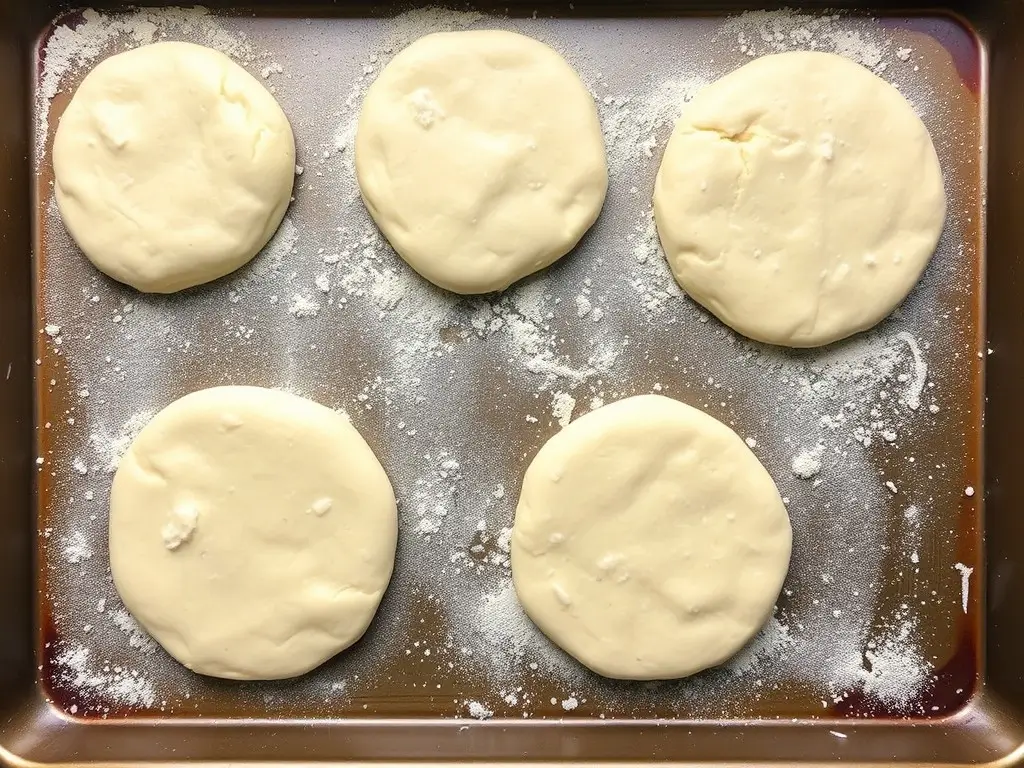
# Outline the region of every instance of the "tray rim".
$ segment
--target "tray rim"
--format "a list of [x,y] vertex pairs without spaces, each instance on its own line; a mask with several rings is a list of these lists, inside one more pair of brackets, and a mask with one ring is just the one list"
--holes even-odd
[[[371,724],[382,727],[399,725],[422,730],[424,721],[416,719],[379,718],[371,720],[344,720],[325,718],[291,720],[175,717],[169,719],[148,716],[131,718],[124,721],[85,720],[67,715],[38,698],[42,692],[36,680],[24,703],[13,708],[16,714],[32,714],[35,721],[57,719],[61,731],[76,730],[80,727],[91,729],[111,729],[159,725],[165,729],[182,730],[201,724],[202,729],[230,729],[234,731],[257,727],[272,727],[277,731],[299,729],[317,726],[352,728]],[[939,718],[923,720],[852,719],[841,726],[845,730],[872,730],[909,727],[925,730],[950,729],[958,732],[968,721],[992,723],[994,714],[1004,714],[1008,706],[988,688],[986,654],[983,649],[979,684],[974,694],[961,709]],[[837,727],[834,720],[799,719],[782,721],[741,719],[724,721],[710,720],[639,720],[626,723],[607,721],[575,721],[572,730],[579,724],[606,728],[612,726],[641,731],[655,727],[686,727],[769,730],[789,726],[827,732]],[[982,77],[986,82],[989,76],[990,38],[984,33],[985,25],[971,21],[969,15],[955,8],[935,9],[931,13],[952,17],[976,35],[982,60]],[[450,729],[453,722],[464,723],[481,732],[514,730],[537,725],[516,720],[495,719],[485,722],[445,720],[439,728]],[[1024,722],[1020,722],[1016,731],[1020,739],[1012,750],[987,765],[1011,765],[1024,764]],[[0,764],[20,765],[77,765],[83,763],[65,762],[46,763],[29,761],[19,757],[0,740]],[[798,3],[797,8],[821,8],[847,5],[858,13],[872,13],[871,9],[858,8],[855,4],[822,3]],[[988,193],[987,174],[990,167],[986,142],[982,157],[982,194]],[[982,99],[982,135],[988,134],[988,99]],[[980,615],[987,615],[986,588],[979,596]],[[88,765],[101,766],[127,765],[132,763],[119,762],[89,761]],[[739,11],[742,7],[722,9],[723,2],[706,4],[708,8],[715,6],[723,13]],[[0,737],[6,732],[3,723],[4,703],[0,698]],[[982,338],[986,336],[984,316],[978,330]],[[450,765],[452,762],[417,762],[423,765]],[[983,508],[979,514],[987,531],[987,516]],[[117,6],[119,3],[96,3],[97,7]],[[804,765],[824,765],[833,763],[807,761]],[[221,765],[223,760],[207,761],[202,764]],[[405,764],[410,761],[390,761],[383,764]],[[897,12],[886,7],[884,14],[889,15]],[[987,427],[982,439],[987,449]],[[168,762],[161,760],[163,764],[178,765],[178,760]],[[690,765],[699,763],[677,762],[672,765]],[[565,764],[561,762],[542,762],[543,765]],[[982,390],[988,395],[987,379]],[[705,3],[694,3],[688,5],[701,7]],[[982,231],[988,236],[987,222]],[[978,564],[986,571],[984,560]],[[916,12],[925,11],[923,4]],[[1024,721],[1024,715],[1018,712],[1020,719]],[[548,726],[555,721],[543,721]],[[35,498],[36,490],[33,486],[32,494]],[[32,56],[33,44],[28,52]],[[982,455],[982,461],[986,456],[987,450]],[[438,721],[426,721],[434,725]],[[192,760],[181,761],[196,764]],[[752,764],[746,761],[737,764]]]

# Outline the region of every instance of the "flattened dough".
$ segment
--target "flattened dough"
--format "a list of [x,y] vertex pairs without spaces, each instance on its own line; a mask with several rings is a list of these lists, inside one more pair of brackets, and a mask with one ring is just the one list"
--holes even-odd
[[836,55],[816,52],[791,52],[759,58],[706,87],[686,106],[667,145],[656,181],[654,207],[660,239],[677,280],[686,292],[737,331],[756,340],[793,347],[812,347],[829,343],[872,327],[887,315],[910,293],[929,261],[942,231],[946,205],[941,169],[929,133],[901,93],[858,64]]
[[585,415],[548,440],[526,471],[513,529],[511,559],[514,584],[524,610],[551,640],[598,674],[613,678],[646,680],[684,677],[727,660],[752,638],[770,616],[789,566],[791,530],[787,512],[770,476],[740,438],[726,426],[701,411],[660,395],[627,398]]
[[531,38],[505,31],[464,31],[426,35],[395,56],[369,89],[361,110],[355,143],[356,169],[361,193],[371,215],[398,254],[426,279],[455,293],[476,294],[498,290],[551,264],[572,249],[599,215],[607,188],[607,169],[602,134],[594,101],[574,70],[550,47]]
[[95,266],[111,277],[145,292],[169,293],[214,280],[243,266],[267,243],[280,224],[290,200],[294,178],[295,148],[291,128],[279,105],[263,85],[221,52],[185,42],[162,42],[121,53],[104,60],[87,75],[64,112],[55,135],[53,153],[56,200],[68,232]]
[[279,679],[303,674],[360,639],[373,617],[392,573],[397,535],[396,501],[388,478],[367,444],[342,414],[298,396],[263,388],[231,386],[202,390],[179,399],[157,414],[138,435],[121,461],[112,485],[109,536],[111,570],[116,587],[131,615],[176,659],[198,673],[232,679]]

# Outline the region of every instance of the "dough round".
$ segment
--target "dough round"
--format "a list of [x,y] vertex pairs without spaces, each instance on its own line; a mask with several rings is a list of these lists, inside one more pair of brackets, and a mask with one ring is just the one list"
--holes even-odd
[[787,512],[770,476],[740,438],[731,429],[701,411],[660,395],[627,398],[581,417],[545,443],[526,472],[513,529],[511,559],[515,588],[525,611],[550,639],[598,674],[613,678],[645,680],[681,678],[726,661],[753,637],[770,616],[787,572],[791,548],[791,530]]
[[197,391],[178,400],[157,414],[138,435],[120,462],[111,491],[109,543],[114,584],[131,614],[174,658],[198,673],[231,679],[279,679],[303,674],[357,641],[368,627],[391,577],[397,538],[396,502],[389,480],[368,445],[344,416],[324,406],[285,392],[254,387],[228,386]]
[[400,256],[423,277],[444,288],[464,295],[499,290],[551,264],[572,249],[595,221],[604,202],[608,180],[602,133],[594,101],[574,70],[560,55],[543,43],[515,33],[490,30],[430,34],[418,40],[393,58],[369,89],[361,111],[355,143],[356,170],[362,196],[374,220]]
[[55,135],[53,153],[56,199],[67,230],[93,264],[112,278],[146,292],[169,293],[220,278],[245,264],[267,243],[280,224],[289,203],[294,179],[295,149],[291,127],[274,97],[253,77],[219,51],[184,42],[161,42],[125,52],[104,60],[87,75],[64,112]]
[[738,332],[760,341],[794,347],[818,347],[872,327],[890,313],[912,290],[934,251],[943,227],[946,205],[941,168],[928,131],[899,91],[861,66],[838,55],[814,52],[791,52],[759,58],[708,86],[686,105],[665,150],[655,187],[654,208],[661,241],[676,279],[685,291]]

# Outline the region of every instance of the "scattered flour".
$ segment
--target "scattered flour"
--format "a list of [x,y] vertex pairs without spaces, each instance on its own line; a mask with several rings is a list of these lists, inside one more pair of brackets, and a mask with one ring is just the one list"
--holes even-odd
[[[630,281],[630,288],[640,297],[641,305],[651,315],[661,315],[675,305],[683,294],[671,272],[661,247],[654,218],[653,209],[646,209],[627,237],[627,244],[635,261],[636,271]],[[707,321],[707,316],[703,315],[703,322]]]
[[576,401],[572,396],[564,392],[555,392],[552,397],[552,415],[563,429],[568,426],[571,420]]
[[122,608],[107,612],[114,625],[126,635],[130,646],[146,654],[151,654],[157,650],[157,643],[141,628],[127,610]]
[[870,698],[890,708],[898,710],[911,708],[913,703],[931,683],[934,667],[922,654],[915,638],[919,628],[915,619],[907,617],[905,613],[897,616],[891,627],[875,638],[868,641],[862,654],[849,658],[845,668],[839,667],[831,684],[833,688],[833,699],[837,704],[847,698],[851,690],[860,690]]
[[73,531],[68,537],[64,546],[62,554],[66,562],[70,564],[76,565],[93,558],[93,550],[91,545],[85,535],[80,531]]
[[[613,178],[635,167],[639,161],[654,164],[659,141],[664,142],[681,113],[683,105],[688,101],[702,88],[710,82],[709,78],[692,76],[687,79],[674,79],[664,82],[654,90],[642,95],[632,94],[618,96],[606,95],[597,100],[609,156],[609,172]],[[638,158],[637,151],[638,147],[642,150]]]
[[887,57],[893,52],[890,40],[869,23],[861,24],[839,15],[810,15],[789,10],[773,11],[747,11],[724,22],[718,36],[734,39],[739,51],[750,58],[792,50],[821,50],[845,56],[880,74],[888,68],[890,61]]
[[869,643],[864,655],[870,667],[861,673],[865,692],[886,704],[898,708],[908,708],[930,681],[929,677],[933,670],[932,664],[923,657],[911,638],[917,629],[917,622],[908,620],[898,627],[895,633],[884,635],[879,642]]
[[291,256],[296,253],[299,241],[299,231],[291,217],[286,216],[275,234],[265,248],[252,261],[229,279],[232,289],[242,291],[263,284],[278,275]]
[[153,683],[136,670],[97,661],[88,647],[80,644],[72,644],[58,650],[53,659],[57,682],[65,688],[78,691],[84,703],[96,702],[101,713],[108,712],[111,705],[145,708],[153,707],[159,702]]
[[98,431],[90,434],[88,440],[94,451],[98,456],[100,465],[105,472],[112,473],[116,471],[122,457],[141,430],[146,426],[155,414],[153,410],[144,410],[133,415],[119,427],[114,434]]

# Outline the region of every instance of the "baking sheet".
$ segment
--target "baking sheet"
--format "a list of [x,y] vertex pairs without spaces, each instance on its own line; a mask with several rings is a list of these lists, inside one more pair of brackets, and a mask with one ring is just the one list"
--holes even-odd
[[[942,716],[963,704],[975,688],[978,635],[981,328],[979,55],[970,34],[948,17],[903,20],[755,12],[729,18],[516,18],[426,9],[391,18],[259,19],[172,9],[105,16],[88,12],[60,20],[41,44],[37,89],[39,544],[43,573],[42,677],[54,702],[72,716],[377,716],[557,718]],[[172,661],[130,620],[110,583],[105,530],[109,484],[119,456],[150,415],[189,390],[226,383],[281,387],[347,412],[381,459],[399,496],[401,533],[394,580],[364,641],[306,677],[276,683],[234,683],[195,676]],[[946,177],[950,213],[940,246],[922,282],[892,318],[872,332],[821,350],[789,351],[744,341],[679,293],[663,261],[649,209],[654,173],[679,105],[705,84],[754,56],[796,48],[830,50],[852,57],[902,89],[931,131]],[[508,569],[508,534],[522,473],[539,446],[568,420],[609,401],[657,391],[705,409],[743,435],[776,480],[794,523],[794,556],[777,613],[750,647],[721,668],[676,683],[621,683],[595,677],[552,646],[517,609]],[[552,44],[576,67],[599,103],[612,178],[603,216],[573,255],[500,295],[465,299],[435,289],[406,268],[377,233],[357,196],[350,147],[362,93],[391,55],[424,33],[457,28],[512,28]],[[98,275],[69,240],[53,204],[48,148],[59,112],[88,67],[109,53],[163,37],[201,42],[225,50],[272,88],[292,122],[300,155],[295,200],[276,238],[252,264],[220,282],[169,297],[144,296]]]

